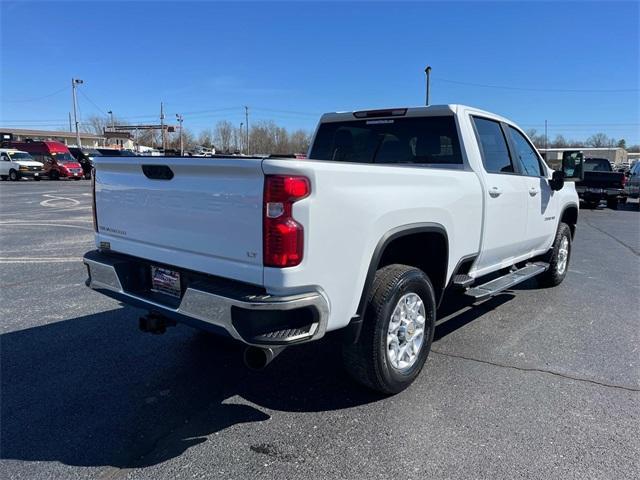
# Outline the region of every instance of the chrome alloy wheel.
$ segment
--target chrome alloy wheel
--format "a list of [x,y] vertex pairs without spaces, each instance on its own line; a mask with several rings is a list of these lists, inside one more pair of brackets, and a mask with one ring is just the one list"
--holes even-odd
[[409,369],[416,361],[424,343],[425,333],[425,307],[421,298],[416,293],[407,293],[400,298],[395,307],[389,323],[387,337],[387,358],[394,369],[402,371]]
[[567,267],[569,255],[569,240],[565,235],[561,241],[558,252],[557,266],[556,267],[558,275],[563,275]]

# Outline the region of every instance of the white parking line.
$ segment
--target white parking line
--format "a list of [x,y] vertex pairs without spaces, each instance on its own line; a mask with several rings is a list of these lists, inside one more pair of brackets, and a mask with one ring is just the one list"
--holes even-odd
[[32,264],[39,263],[37,264],[48,263],[78,263],[82,262],[82,257],[0,257],[0,264]]
[[45,223],[23,222],[4,222],[3,220],[0,224],[6,227],[9,226],[36,226],[55,227],[74,228],[88,231],[93,232],[93,228],[86,227],[78,225],[69,225],[54,223]]
[[[45,194],[44,197],[49,197],[49,198],[40,202],[40,206],[51,207],[73,207],[79,205],[80,203],[79,201],[72,198],[55,195]],[[65,202],[70,202],[70,204],[66,206]],[[59,204],[63,202],[63,205]]]

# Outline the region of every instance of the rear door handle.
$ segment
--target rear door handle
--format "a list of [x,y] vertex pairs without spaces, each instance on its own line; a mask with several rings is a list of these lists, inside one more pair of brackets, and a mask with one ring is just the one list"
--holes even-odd
[[496,186],[494,186],[489,188],[489,195],[494,198],[495,198],[499,197],[502,193],[502,189]]
[[539,192],[538,188],[532,187],[529,190],[530,197],[531,196],[536,196]]

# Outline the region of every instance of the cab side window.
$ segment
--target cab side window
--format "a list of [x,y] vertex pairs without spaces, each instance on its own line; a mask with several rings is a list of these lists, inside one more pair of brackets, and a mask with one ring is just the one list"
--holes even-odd
[[4,152],[0,154],[0,160],[3,161],[10,161],[8,154],[4,153]]
[[517,130],[510,126],[509,130],[513,145],[515,147],[516,155],[522,169],[522,173],[527,176],[533,176],[538,177],[544,175],[544,171],[540,163],[537,153],[524,136]]
[[478,142],[481,148],[483,165],[487,173],[514,173],[514,169],[505,137],[501,126],[499,122],[478,117],[473,117]]

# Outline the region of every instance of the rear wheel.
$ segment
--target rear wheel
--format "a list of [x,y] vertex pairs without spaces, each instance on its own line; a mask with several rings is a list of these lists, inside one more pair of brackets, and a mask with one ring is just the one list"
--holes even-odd
[[538,280],[541,285],[550,287],[559,285],[564,279],[568,271],[571,252],[572,239],[570,227],[564,223],[560,223],[553,245],[551,249],[544,259],[549,263],[549,270],[538,276]]
[[590,201],[585,201],[585,207],[589,209],[594,209],[599,205],[599,201],[598,201],[588,200]]
[[370,388],[386,394],[398,393],[408,387],[418,376],[429,354],[434,331],[436,306],[434,290],[427,275],[419,269],[403,265],[395,264],[380,269],[376,274],[366,310],[362,331],[357,343],[343,346],[343,357],[345,368],[356,381]]
[[607,206],[608,208],[616,210],[618,207],[618,198],[616,197],[612,197],[614,198],[608,198],[607,201]]
[[59,180],[60,176],[58,171],[56,170],[51,170],[49,173],[49,178],[52,180]]
[[20,177],[17,171],[13,169],[11,169],[9,173],[9,179],[12,181],[17,181],[21,178]]

